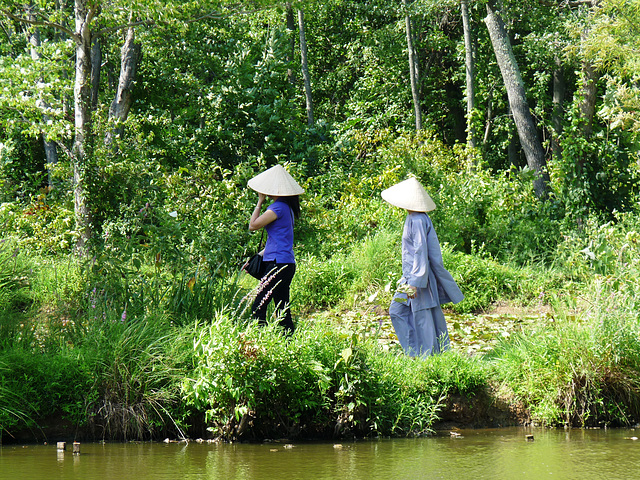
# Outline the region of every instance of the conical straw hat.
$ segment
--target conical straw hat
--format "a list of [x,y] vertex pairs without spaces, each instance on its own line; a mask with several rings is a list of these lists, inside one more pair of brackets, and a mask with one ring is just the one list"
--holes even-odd
[[435,210],[436,206],[430,196],[416,178],[412,177],[381,192],[382,198],[392,205],[408,210],[420,212],[426,212]]
[[291,196],[303,194],[304,190],[300,186],[286,170],[278,164],[259,174],[248,181],[248,186],[259,193],[274,196]]

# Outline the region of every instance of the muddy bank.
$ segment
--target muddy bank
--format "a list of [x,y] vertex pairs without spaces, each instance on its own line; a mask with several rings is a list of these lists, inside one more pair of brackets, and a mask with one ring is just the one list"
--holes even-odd
[[[494,396],[488,388],[471,397],[456,395],[449,396],[438,414],[439,418],[432,426],[434,431],[457,429],[482,428],[494,428],[529,425],[531,421],[526,410]],[[162,441],[166,439],[178,440],[179,436],[172,425],[157,431],[155,435],[145,438],[112,438],[107,434],[103,425],[78,426],[60,417],[51,417],[37,420],[37,426],[15,428],[0,437],[0,444],[52,444],[59,441],[71,442],[76,441],[92,442],[103,441],[129,441],[133,440]],[[292,438],[291,431],[283,431],[281,436],[297,440],[321,440],[347,438],[353,435],[332,435],[316,433],[312,435],[302,433]],[[202,417],[194,419],[192,426],[186,433],[188,438],[208,438],[209,434]],[[252,437],[250,430],[242,439],[246,441],[262,441],[263,439]],[[332,426],[326,431],[334,431]]]

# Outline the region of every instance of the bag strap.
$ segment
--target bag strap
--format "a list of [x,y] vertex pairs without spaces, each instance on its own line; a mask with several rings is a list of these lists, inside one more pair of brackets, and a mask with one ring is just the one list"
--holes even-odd
[[263,227],[261,237],[258,248],[258,253],[262,248],[262,244],[264,237],[264,235],[265,231]]

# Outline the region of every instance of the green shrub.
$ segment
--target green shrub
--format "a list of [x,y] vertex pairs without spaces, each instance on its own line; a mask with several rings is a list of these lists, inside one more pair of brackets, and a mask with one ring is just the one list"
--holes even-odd
[[346,256],[337,254],[326,260],[315,257],[306,257],[298,261],[296,273],[291,289],[292,304],[301,311],[306,311],[329,306],[335,306],[342,302],[346,295],[350,290],[352,282],[357,278],[357,272],[346,261]]
[[626,426],[636,423],[640,418],[640,339],[637,321],[616,316],[601,310],[595,310],[593,318],[580,321],[572,317],[558,320],[550,325],[542,325],[517,335],[497,348],[489,357],[505,390],[528,408],[534,421],[544,425],[592,426],[609,425]]
[[193,369],[183,383],[184,401],[190,406],[205,413],[205,421],[214,435],[229,438],[241,437],[247,433],[249,420],[255,425],[252,434],[266,436],[288,434],[295,435],[304,427],[313,432],[316,425],[323,423],[322,416],[329,401],[327,396],[330,380],[325,367],[314,357],[300,355],[293,343],[296,339],[285,341],[276,327],[260,328],[253,324],[245,325],[232,321],[226,313],[220,313],[210,324],[197,325],[193,333]]
[[234,321],[223,312],[209,325],[199,325],[187,336],[193,335],[193,370],[183,384],[183,395],[188,405],[204,413],[212,435],[234,438],[250,435],[255,439],[284,434],[295,436],[390,435],[415,435],[429,432],[445,397],[451,391],[471,394],[486,383],[486,374],[476,361],[453,353],[418,361],[402,354],[397,355],[386,353],[379,347],[377,339],[352,333],[328,321],[300,322],[294,336],[286,339],[281,335],[278,327],[257,327],[254,323],[242,324]]

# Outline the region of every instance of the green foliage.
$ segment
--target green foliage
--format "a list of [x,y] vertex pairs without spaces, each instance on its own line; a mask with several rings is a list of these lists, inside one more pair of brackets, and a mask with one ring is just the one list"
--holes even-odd
[[247,434],[247,421],[252,420],[259,434],[267,436],[274,434],[278,423],[285,421],[284,428],[293,435],[306,424],[313,431],[314,425],[321,424],[322,412],[329,400],[327,396],[330,381],[327,370],[315,358],[295,353],[298,349],[293,344],[288,342],[272,327],[264,329],[251,325],[246,326],[232,321],[226,313],[220,313],[209,325],[197,326],[193,334],[193,369],[183,384],[183,395],[188,405],[205,412],[207,425],[213,434],[233,438]]
[[12,202],[19,198],[25,199],[39,191],[42,182],[44,167],[43,163],[40,159],[44,156],[42,152],[42,143],[33,138],[26,137],[20,133],[17,127],[5,129],[0,135],[0,203]]
[[29,347],[33,338],[32,327],[27,320],[27,315],[33,304],[34,300],[30,290],[30,283],[32,276],[32,265],[20,250],[16,243],[2,239],[0,243],[0,347],[12,345],[23,345]]
[[0,353],[0,364],[11,366],[0,370],[0,392],[9,392],[0,402],[4,404],[0,412],[0,423],[6,431],[20,424],[33,428],[38,428],[38,419],[58,417],[75,423],[83,421],[86,417],[86,393],[90,391],[92,380],[88,372],[74,355],[46,354],[35,355],[27,349],[2,349]]
[[614,211],[627,211],[633,207],[638,189],[639,172],[637,166],[637,155],[624,139],[628,134],[620,131],[597,127],[591,138],[586,138],[584,133],[585,125],[579,111],[580,105],[576,102],[570,111],[569,122],[563,134],[563,157],[551,163],[550,170],[552,177],[557,179],[557,194],[565,209],[567,216],[575,221],[580,221],[591,215],[610,218]]
[[[465,140],[463,43],[456,2],[412,2],[410,9],[418,55],[425,131],[413,135],[412,101],[408,84],[404,9],[385,1],[318,4],[306,19],[316,125],[306,127],[301,84],[289,81],[298,69],[299,53],[278,9],[184,22],[214,10],[212,3],[144,1],[101,3],[96,29],[125,24],[131,11],[155,22],[154,28],[136,27],[144,54],[133,89],[134,105],[115,144],[106,148],[101,140],[111,127],[106,108],[114,99],[121,35],[103,31],[103,73],[87,151],[87,188],[95,232],[89,256],[80,263],[71,253],[76,240],[71,171],[71,119],[65,107],[71,92],[73,42],[42,25],[40,59],[35,61],[18,22],[5,22],[0,46],[0,124],[0,236],[17,242],[0,244],[0,420],[3,429],[60,413],[77,424],[104,426],[103,437],[148,438],[179,429],[204,412],[213,433],[231,438],[252,435],[415,434],[428,432],[447,393],[469,395],[486,385],[486,363],[452,352],[418,362],[379,348],[375,334],[355,335],[343,325],[308,321],[308,312],[329,307],[341,311],[386,305],[400,270],[400,236],[404,212],[383,202],[379,192],[412,174],[420,179],[438,205],[431,215],[443,248],[445,262],[466,295],[454,312],[480,311],[500,300],[528,304],[550,301],[567,319],[515,337],[490,358],[506,388],[543,423],[627,423],[637,416],[637,316],[640,294],[637,143],[637,1],[604,0],[595,8],[505,0],[502,6],[531,107],[546,140],[553,131],[564,151],[549,162],[553,193],[542,203],[532,194],[533,175],[519,149],[501,78],[483,22],[483,2],[471,2],[472,25],[476,44],[476,105],[471,117],[477,132],[486,132],[482,146],[474,150],[455,144]],[[256,193],[245,188],[249,178],[277,162],[285,165],[306,189],[295,234],[298,269],[292,287],[293,309],[299,314],[297,334],[285,341],[276,327],[258,328],[244,322],[248,282],[237,270],[258,241],[246,230]],[[586,60],[600,70],[592,134],[586,134],[579,79],[567,72],[568,91],[562,133],[554,122],[550,83],[559,59],[565,72],[577,71]],[[41,136],[58,141],[61,162],[49,171],[55,188],[46,188]],[[70,4],[51,12],[49,2],[33,4],[39,17],[68,25]],[[189,378],[178,392],[176,378]]]
[[69,253],[75,241],[74,229],[75,223],[73,210],[63,203],[63,204],[50,193],[44,192],[32,197],[26,203],[0,203],[0,238],[14,238],[17,244],[41,255],[62,254]]
[[336,255],[325,261],[316,257],[309,257],[300,261],[297,269],[296,280],[292,285],[291,294],[295,304],[300,305],[306,309],[315,309],[340,303],[345,297],[351,284],[356,277],[357,273],[345,263],[345,257]]
[[[62,139],[71,137],[72,123],[69,117],[65,115],[64,99],[72,96],[71,65],[67,60],[73,56],[73,44],[72,40],[62,41],[54,36],[53,31],[47,31],[42,37],[40,46],[34,47],[29,43],[25,45],[22,38],[15,45],[16,51],[0,57],[0,84],[3,94],[0,98],[0,122],[8,131],[36,138],[43,133],[50,139]],[[32,52],[36,52],[38,59],[34,61]],[[13,115],[8,112],[19,112],[19,115]]]
[[[248,435],[247,426],[250,421],[254,427],[250,433],[263,438],[277,433],[277,423],[285,427],[288,435],[394,434],[399,435],[421,434],[429,432],[444,397],[449,390],[470,393],[484,385],[484,374],[474,361],[452,354],[441,359],[427,359],[420,363],[403,355],[397,356],[382,353],[374,340],[336,329],[335,325],[324,322],[299,324],[295,335],[285,340],[277,327],[260,328],[235,322],[222,312],[210,325],[196,325],[193,335],[193,371],[183,384],[183,391],[187,402],[196,409],[204,410],[212,434],[232,438]],[[455,373],[446,373],[454,364],[457,368]]]
[[640,351],[638,339],[637,323],[595,312],[595,318],[584,323],[572,318],[561,319],[551,327],[541,326],[513,338],[490,355],[505,389],[510,392],[529,409],[533,420],[544,425],[579,425],[583,426],[610,425],[628,425],[635,422],[640,412],[640,385],[637,380]]
[[6,379],[6,375],[10,373],[10,369],[5,365],[4,360],[0,360],[0,442],[2,439],[2,435],[12,427],[20,423],[28,420],[28,408],[25,408],[25,401],[17,395],[12,389],[11,382]]
[[173,359],[169,357],[171,338],[168,333],[167,323],[161,318],[150,316],[141,318],[102,321],[94,320],[87,328],[87,333],[77,340],[82,360],[95,382],[88,391],[86,418],[95,426],[101,426],[103,438],[112,438],[125,440],[151,438],[168,431],[181,433],[171,414],[179,401],[178,391],[179,373]]

